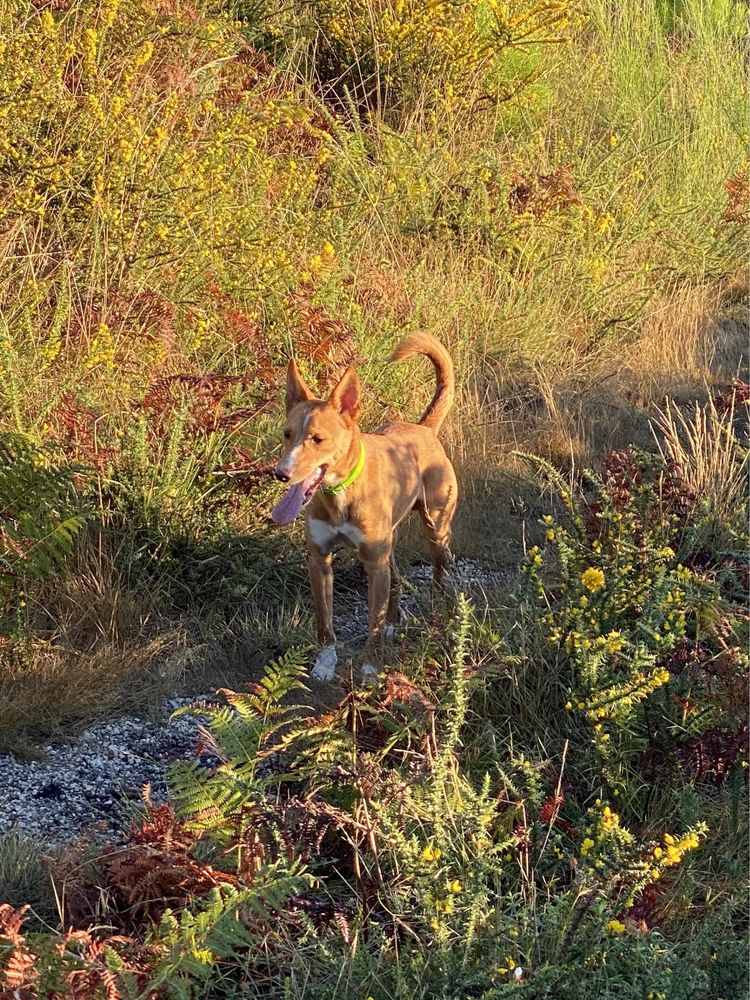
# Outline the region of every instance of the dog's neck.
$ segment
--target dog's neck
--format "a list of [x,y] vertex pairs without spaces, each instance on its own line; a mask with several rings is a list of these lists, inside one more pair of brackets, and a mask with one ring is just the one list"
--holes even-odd
[[337,462],[333,468],[328,471],[325,480],[326,486],[335,486],[341,483],[348,477],[359,461],[361,446],[361,433],[358,426],[353,424],[348,450],[342,459]]
[[[361,445],[362,433],[355,423],[352,428],[349,445],[345,455],[328,470],[324,482],[326,486],[330,487],[338,485],[346,480],[359,461],[361,453]],[[326,503],[339,510],[347,507],[350,499],[347,495],[351,491],[347,489],[339,493],[323,493]]]

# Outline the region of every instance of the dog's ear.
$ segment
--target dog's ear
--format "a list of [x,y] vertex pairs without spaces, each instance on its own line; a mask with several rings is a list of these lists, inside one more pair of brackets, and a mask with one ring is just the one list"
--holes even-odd
[[353,422],[358,419],[360,408],[360,383],[355,369],[349,367],[330,395],[329,402],[341,415],[348,416]]
[[294,358],[289,363],[287,371],[286,390],[286,411],[289,412],[296,404],[316,398],[301,376]]

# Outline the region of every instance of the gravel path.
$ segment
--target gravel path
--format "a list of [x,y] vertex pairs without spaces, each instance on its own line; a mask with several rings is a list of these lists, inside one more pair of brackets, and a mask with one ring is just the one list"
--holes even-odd
[[[74,744],[51,744],[41,748],[41,761],[23,761],[8,755],[0,755],[0,835],[14,828],[52,847],[72,840],[95,828],[103,839],[116,840],[128,824],[145,784],[151,784],[154,802],[166,796],[166,773],[170,763],[195,757],[199,719],[184,714],[172,719],[169,715],[179,706],[217,700],[212,694],[190,698],[174,698],[165,704],[161,721],[152,722],[127,715],[91,726]],[[508,583],[508,574],[492,570],[475,560],[457,560],[448,571],[449,585],[474,595]],[[367,617],[365,595],[361,593],[336,622],[340,639],[357,642],[365,634]],[[406,577],[420,590],[429,586],[430,566],[412,566]],[[407,623],[420,621],[417,603],[407,592],[402,601]],[[212,763],[205,754],[202,763]]]
[[[508,571],[492,569],[480,561],[471,559],[457,559],[446,568],[446,586],[455,592],[464,592],[467,597],[476,599],[477,604],[481,604],[487,592],[509,586],[514,576]],[[347,642],[364,641],[367,631],[367,602],[365,588],[350,599],[346,612],[334,616],[337,639]],[[427,562],[410,566],[402,576],[405,591],[402,596],[401,607],[404,625],[417,624],[423,617],[416,600],[408,591],[409,584],[421,591],[428,591],[431,582],[432,568]]]
[[51,847],[71,840],[94,828],[106,839],[114,839],[126,827],[145,784],[151,783],[154,801],[163,800],[166,794],[165,772],[170,763],[195,757],[199,720],[189,715],[169,719],[169,713],[184,704],[213,700],[213,695],[188,699],[174,699],[165,705],[163,721],[156,722],[125,716],[95,725],[86,730],[75,744],[51,744],[41,748],[41,761],[22,761],[8,755],[0,755],[0,835],[13,827]]

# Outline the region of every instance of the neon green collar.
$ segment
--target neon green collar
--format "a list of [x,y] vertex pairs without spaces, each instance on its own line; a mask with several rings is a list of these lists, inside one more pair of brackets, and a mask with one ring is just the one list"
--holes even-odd
[[338,494],[344,491],[355,482],[363,470],[365,462],[365,450],[363,442],[360,442],[360,453],[359,458],[355,466],[346,478],[339,484],[329,487],[323,487],[323,491],[330,494]]

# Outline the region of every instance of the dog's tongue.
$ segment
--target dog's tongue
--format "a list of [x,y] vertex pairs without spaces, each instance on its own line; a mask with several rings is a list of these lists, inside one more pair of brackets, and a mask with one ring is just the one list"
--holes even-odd
[[278,525],[285,525],[291,523],[300,513],[304,504],[307,491],[316,481],[318,477],[317,471],[302,482],[291,486],[272,510],[271,516],[274,523]]

